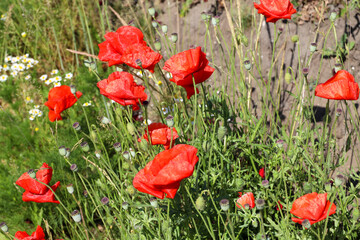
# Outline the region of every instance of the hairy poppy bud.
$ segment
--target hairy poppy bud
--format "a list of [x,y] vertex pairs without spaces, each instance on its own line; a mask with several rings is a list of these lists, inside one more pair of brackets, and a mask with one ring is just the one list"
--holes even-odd
[[250,61],[249,60],[245,60],[244,63],[244,65],[245,69],[249,71],[250,70],[252,66]]
[[64,146],[60,146],[59,149],[59,153],[61,156],[65,156],[66,154],[66,147]]
[[156,21],[152,21],[152,26],[155,28],[159,27],[158,26],[158,22]]
[[77,122],[76,122],[72,125],[73,127],[76,131],[79,131],[81,128],[80,124]]
[[101,119],[101,123],[105,124],[109,124],[111,122],[107,117],[103,116]]
[[30,177],[34,179],[36,178],[36,174],[34,170],[35,169],[31,169],[27,172]]
[[157,208],[158,206],[158,202],[156,197],[152,197],[154,198],[150,198],[149,200],[152,207]]
[[257,199],[255,202],[256,206],[259,210],[263,209],[265,205],[265,201],[262,199]]
[[222,199],[220,202],[220,206],[223,211],[228,211],[229,209],[229,200],[227,199]]
[[162,31],[165,35],[168,31],[168,26],[166,25],[162,25]]
[[291,41],[295,43],[297,43],[299,40],[299,36],[298,35],[294,35],[291,37]]
[[214,27],[219,25],[220,19],[220,17],[219,16],[215,16],[214,18],[213,16],[211,23],[212,21],[212,24]]
[[9,229],[6,223],[5,222],[1,222],[0,224],[0,228],[3,232],[7,233]]
[[286,83],[289,84],[290,83],[292,79],[292,75],[290,73],[286,72],[284,78]]
[[155,40],[154,46],[157,51],[160,51],[162,48],[161,42],[158,40],[156,42]]
[[123,202],[122,204],[122,208],[125,210],[127,210],[129,205],[129,203],[127,202]]
[[72,217],[75,222],[77,223],[81,222],[81,217],[82,219],[80,212],[78,210],[74,210],[71,214]]
[[82,142],[80,145],[81,149],[85,152],[88,152],[90,149],[89,144],[85,141],[86,142]]
[[73,194],[74,193],[74,189],[73,184],[70,184],[66,186],[67,190],[70,194]]
[[311,43],[310,46],[310,52],[312,53],[316,51],[317,49],[317,44],[315,43]]
[[332,188],[332,183],[331,182],[327,182],[326,184],[325,182],[325,189],[327,192],[331,192]]
[[123,157],[128,160],[129,158],[130,160],[130,153],[128,151],[124,151],[123,153]]
[[304,219],[301,224],[304,228],[309,229],[311,226],[311,224],[309,220],[308,219]]
[[133,196],[135,193],[135,188],[133,186],[129,186],[126,188],[126,192],[127,191],[129,195]]
[[148,9],[148,14],[149,12],[150,16],[154,17],[155,15],[155,8],[152,7]]
[[208,152],[211,147],[211,143],[208,141],[204,141],[202,145],[203,150],[206,152]]
[[218,139],[221,140],[226,136],[227,132],[227,131],[226,127],[222,126],[221,125],[218,129]]
[[109,203],[109,198],[105,197],[104,196],[101,200],[101,203],[105,205],[108,205]]
[[334,22],[335,21],[337,16],[337,12],[336,11],[332,11],[329,18],[330,20],[330,21]]
[[70,167],[70,170],[74,172],[77,172],[78,170],[78,166],[76,164],[72,164]]
[[335,186],[337,186],[337,187],[341,185],[345,182],[345,179],[343,175],[340,174],[336,176],[335,179]]
[[248,39],[245,34],[241,34],[241,43],[246,47],[248,47]]
[[206,203],[204,197],[201,195],[196,199],[195,204],[196,208],[201,211],[203,211],[205,209],[206,205]]
[[208,15],[204,10],[201,14],[201,16],[202,20],[207,21],[209,19]]
[[132,134],[132,136],[136,134],[135,133],[136,130],[134,124],[129,122],[127,125],[127,129],[131,136]]
[[119,142],[117,142],[113,144],[113,146],[116,152],[122,151],[121,150],[121,143]]
[[172,127],[174,126],[174,120],[173,116],[169,115],[166,117],[166,122],[167,126],[171,128]]
[[76,94],[76,86],[74,85],[70,85],[70,90],[72,94]]
[[125,162],[123,162],[122,166],[124,170],[128,170],[130,167],[129,163]]
[[269,186],[269,181],[268,180],[264,180],[262,181],[262,185],[264,188],[268,188]]
[[90,137],[92,141],[96,141],[97,135],[95,131],[90,131]]
[[312,185],[310,183],[306,182],[305,182],[303,186],[304,192],[307,193],[311,193],[312,191]]
[[178,39],[178,34],[176,33],[172,33],[171,36],[170,40],[174,43],[176,43]]
[[69,157],[71,152],[70,149],[71,148],[67,148],[65,149],[66,151],[65,157],[68,158]]
[[146,151],[148,148],[148,142],[144,139],[142,139],[140,143],[140,148],[144,151]]

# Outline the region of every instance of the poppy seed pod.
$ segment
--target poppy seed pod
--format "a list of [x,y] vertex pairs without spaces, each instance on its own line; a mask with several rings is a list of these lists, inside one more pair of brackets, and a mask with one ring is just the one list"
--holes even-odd
[[335,186],[337,186],[337,187],[341,185],[345,182],[345,179],[343,175],[340,174],[336,176],[335,179]]
[[101,123],[106,124],[104,125],[111,123],[111,122],[107,117],[103,116],[101,119]]
[[78,210],[74,210],[71,214],[72,217],[75,222],[77,223],[81,222],[82,217],[81,216],[80,212]]
[[80,124],[77,122],[76,122],[71,126],[77,131],[79,131],[81,128]]
[[202,20],[207,21],[208,19],[208,15],[204,10],[202,13],[201,11],[201,16]]
[[84,66],[92,70],[95,70],[96,68],[96,63],[94,61],[84,60]]
[[337,12],[336,11],[332,11],[329,18],[330,20],[330,21],[334,22],[335,21],[337,16]]
[[339,108],[337,109],[336,110],[336,117],[339,117],[341,115],[342,111],[343,110]]
[[104,196],[101,200],[101,203],[104,205],[108,205],[109,203],[109,198],[105,197]]
[[280,139],[276,141],[276,145],[278,148],[282,148],[284,143],[285,142],[281,139]]
[[3,232],[7,233],[9,229],[6,223],[5,222],[1,222],[0,224],[0,228]]
[[142,63],[141,59],[136,59],[135,61],[136,65],[140,67],[141,68],[142,67]]
[[149,201],[152,207],[157,208],[158,206],[158,202],[156,197],[153,197],[149,199]]
[[301,224],[304,228],[309,229],[311,226],[311,224],[309,220],[308,219],[304,219],[301,223]]
[[220,17],[219,16],[215,16],[214,18],[213,16],[211,23],[212,21],[212,24],[214,27],[219,25],[220,19]]
[[149,12],[150,16],[154,17],[155,15],[155,8],[152,7],[148,9],[148,14]]
[[176,33],[172,33],[171,36],[170,40],[174,43],[176,43],[178,39],[178,34]]
[[257,199],[255,202],[257,209],[261,210],[262,209],[263,209],[265,205],[265,201],[262,199]]
[[265,188],[269,188],[269,181],[267,180],[263,180],[262,182],[262,186]]
[[294,35],[291,37],[291,41],[295,43],[297,43],[299,40],[299,36],[298,35]]
[[36,177],[36,174],[34,170],[35,169],[31,169],[27,172],[29,176],[33,179],[37,178]]
[[72,94],[76,94],[76,86],[74,85],[70,85],[70,89]]
[[127,191],[129,195],[133,196],[135,193],[135,188],[133,186],[129,186],[126,188],[126,192]]
[[125,210],[127,210],[129,206],[129,203],[127,202],[123,202],[122,204],[122,208]]
[[122,166],[124,170],[128,170],[130,167],[129,163],[127,162],[123,162]]
[[195,204],[196,208],[201,211],[203,211],[204,210],[206,206],[206,202],[203,196],[201,195],[196,199]]
[[162,25],[162,31],[165,35],[168,31],[168,26],[166,25]]
[[73,184],[70,184],[66,186],[67,190],[70,194],[73,194],[74,193],[74,189]]
[[78,166],[76,164],[72,164],[70,167],[70,170],[74,172],[77,172],[78,170]]
[[310,46],[310,52],[312,53],[316,51],[317,49],[317,44],[315,43],[311,43]]
[[68,158],[69,157],[71,152],[70,149],[71,148],[67,148],[65,149],[66,151],[65,157]]
[[283,33],[284,29],[285,28],[280,27],[279,29],[278,27],[278,33],[279,35]]
[[309,68],[303,68],[303,70],[302,71],[304,76],[307,77],[307,76],[309,72]]
[[342,64],[338,63],[336,63],[334,67],[334,71],[335,73],[341,70],[342,68]]
[[174,126],[174,117],[170,115],[169,114],[166,118],[166,122],[167,126],[171,128],[172,127]]
[[155,28],[159,27],[158,26],[158,22],[156,21],[152,21],[152,26]]
[[123,153],[123,157],[128,160],[130,159],[130,153],[128,151],[124,151]]
[[250,70],[252,66],[250,61],[249,60],[245,60],[244,63],[244,65],[245,69],[249,71]]
[[116,152],[122,151],[121,150],[121,143],[119,142],[117,142],[113,144],[113,146]]
[[225,126],[220,126],[218,129],[217,135],[219,140],[223,140],[223,139],[226,135],[227,134],[227,130]]
[[161,42],[158,40],[156,42],[155,40],[154,46],[157,51],[160,51],[162,48]]
[[91,149],[90,148],[89,144],[85,141],[86,142],[82,142],[80,145],[81,149],[85,152],[87,152]]
[[331,182],[327,182],[326,184],[325,182],[325,189],[327,192],[331,192],[332,190],[332,183]]
[[130,155],[131,157],[135,157],[136,153],[132,148],[129,148]]
[[229,209],[229,200],[227,199],[222,199],[220,202],[220,206],[223,211],[228,211]]
[[61,156],[65,156],[66,154],[66,147],[64,146],[60,146],[59,149],[59,153]]

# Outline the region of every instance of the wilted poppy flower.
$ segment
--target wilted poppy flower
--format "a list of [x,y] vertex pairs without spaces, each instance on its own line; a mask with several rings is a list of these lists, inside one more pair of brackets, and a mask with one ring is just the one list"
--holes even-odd
[[259,171],[259,174],[263,180],[265,177],[265,168],[261,168]]
[[39,226],[35,229],[37,230],[30,235],[32,236],[28,235],[25,231],[17,231],[15,234],[15,239],[22,240],[45,240],[45,235],[43,230],[41,226]]
[[201,83],[208,79],[211,76],[215,69],[208,65],[209,62],[206,58],[206,54],[201,51],[201,47],[197,47],[197,48],[184,51],[173,56],[165,62],[163,69],[171,73],[173,78],[169,80],[175,83],[180,86],[184,87],[187,93],[188,100],[195,92],[193,82],[193,76],[194,78],[195,84]]
[[359,97],[359,88],[358,83],[356,83],[353,76],[348,72],[344,70],[340,70],[331,78],[324,83],[318,85],[315,90],[315,96],[327,99],[342,100],[357,100]]
[[[52,191],[46,186],[39,182],[42,182],[48,185],[51,180],[53,171],[51,167],[45,163],[43,164],[36,174],[37,181],[29,176],[28,172],[21,175],[19,179],[16,182],[16,184],[25,189],[22,197],[23,201],[27,202],[31,201],[40,203],[49,202],[55,203],[59,203],[59,201],[55,200],[55,197]],[[51,187],[55,192],[59,185],[60,182],[57,182]]]
[[272,22],[274,23],[280,19],[291,19],[291,15],[297,12],[294,8],[292,3],[288,0],[260,0],[260,4],[258,4],[254,2],[254,6],[258,11],[258,13],[263,15],[266,17],[266,21],[268,22]]
[[133,180],[133,186],[138,190],[162,199],[166,196],[168,198],[174,198],[177,191],[180,185],[182,179],[189,177],[193,174],[195,164],[198,162],[197,149],[191,145],[179,144],[168,150],[165,150],[156,155],[154,159],[147,164],[144,169],[141,169],[136,175]]
[[251,209],[255,207],[255,201],[254,196],[252,192],[247,193],[243,195],[241,194],[243,193],[239,192],[239,197],[236,202],[236,206],[239,208],[245,208],[245,205],[248,205],[249,207],[249,209]]
[[99,56],[98,56],[101,61],[109,62],[109,66],[120,64],[126,64],[131,67],[138,69],[142,68],[141,67],[135,61],[139,59],[141,61],[141,65],[143,69],[147,69],[153,72],[155,65],[160,61],[162,57],[159,53],[155,52],[149,47],[143,39],[144,37],[142,32],[138,28],[131,26],[123,26],[118,28],[116,32],[110,32],[105,35],[105,41],[98,45],[100,49]]
[[82,93],[78,91],[76,93],[76,97],[72,94],[69,86],[67,86],[63,85],[59,87],[55,87],[50,90],[48,96],[48,100],[45,104],[49,109],[49,119],[52,123],[56,120],[62,120],[60,113],[65,110],[69,108],[76,103],[77,99],[81,97]]
[[[166,125],[167,124],[159,123],[153,123],[148,126],[148,127],[152,145],[160,145],[158,144],[164,145],[165,149],[165,150],[169,149],[171,140],[171,128]],[[173,126],[173,131],[172,135],[173,137],[172,144],[174,145],[175,140],[179,137],[175,128]],[[146,139],[148,142],[148,135],[146,130],[145,133],[142,138]],[[139,138],[138,141],[141,142],[141,138]]]
[[[283,206],[279,200],[278,203],[276,205],[276,210],[279,211],[283,209]],[[280,205],[280,209],[279,207]]]
[[290,213],[301,218],[292,218],[292,222],[293,221],[300,224],[306,219],[310,220],[310,225],[320,221],[325,219],[328,215],[330,216],[336,212],[336,207],[334,203],[330,203],[330,201],[327,201],[327,193],[319,194],[314,192],[305,195],[295,200],[292,206]]
[[115,72],[110,74],[108,78],[100,81],[96,84],[100,90],[100,93],[108,98],[113,100],[118,103],[124,106],[132,105],[134,110],[138,110],[139,106],[138,105],[139,101],[144,102],[147,98],[145,91],[144,93],[145,88],[144,86],[138,85],[134,82],[134,78],[130,73],[124,72]]

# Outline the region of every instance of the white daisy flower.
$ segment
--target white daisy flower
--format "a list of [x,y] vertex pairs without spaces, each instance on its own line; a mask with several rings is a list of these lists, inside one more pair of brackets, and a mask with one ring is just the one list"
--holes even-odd
[[26,69],[25,65],[21,63],[22,64],[18,64],[18,67],[19,71],[24,71]]
[[65,77],[67,79],[72,79],[73,75],[72,73],[67,73]]
[[91,101],[87,102],[86,102],[82,105],[85,107],[91,106]]
[[47,85],[51,84],[52,81],[49,79],[50,80],[45,80],[44,84],[45,83]]
[[166,79],[167,78],[168,79],[172,78],[172,74],[168,72],[165,74]]
[[55,82],[54,85],[54,87],[60,87],[61,85],[61,83],[59,82]]
[[2,66],[0,64],[0,72],[2,70]]
[[27,62],[31,64],[35,64],[35,60],[32,58],[27,58]]
[[10,69],[8,65],[6,64],[3,65],[3,70],[6,71]]
[[28,95],[25,100],[26,103],[33,103],[33,101]]
[[5,82],[7,80],[8,76],[4,74],[5,75],[1,75],[0,78],[0,82]]
[[57,76],[53,78],[53,81],[55,82],[59,82],[63,79],[62,78],[61,76]]
[[25,80],[30,80],[31,78],[30,74],[29,76],[28,74],[25,78]]
[[36,109],[39,109],[40,107],[40,105],[34,105],[35,110]]
[[38,60],[34,60],[33,64],[34,62],[34,65],[36,65],[40,62]]
[[27,33],[26,32],[22,32],[21,35],[24,39],[27,35]]
[[33,116],[32,114],[29,118],[29,120],[33,121],[35,118],[34,114]]
[[136,72],[136,75],[141,78],[142,76],[143,78],[143,72],[140,70]]
[[55,69],[51,71],[51,75],[59,74],[57,73],[60,72],[56,69]]
[[26,69],[29,69],[33,67],[34,66],[30,63],[29,62],[26,66]]
[[19,69],[19,65],[15,63],[16,64],[13,64],[10,68],[11,71],[18,71]]
[[2,14],[0,20],[5,21],[7,16],[7,14]]
[[43,112],[39,110],[37,117],[38,116],[39,117],[43,116]]
[[146,120],[146,119],[142,122],[144,123],[142,124],[149,125],[153,122],[149,119]]
[[27,59],[29,55],[30,54],[26,54],[20,57],[22,59]]
[[11,60],[12,63],[18,63],[16,62],[20,61],[20,56],[15,56],[17,57],[13,57]]
[[45,74],[46,75],[42,75],[40,78],[41,81],[45,81],[47,79],[47,75]]
[[11,76],[15,77],[16,75],[17,77],[18,73],[17,71],[13,71],[9,74],[11,74]]
[[5,56],[5,63],[7,63],[11,61],[12,57],[11,56],[7,56],[6,58]]

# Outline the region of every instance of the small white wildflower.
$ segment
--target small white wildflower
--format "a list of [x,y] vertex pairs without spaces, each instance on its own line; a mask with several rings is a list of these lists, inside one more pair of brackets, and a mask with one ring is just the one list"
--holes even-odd
[[17,71],[13,71],[9,74],[11,74],[11,76],[15,77],[16,75],[17,77],[18,73]]
[[65,77],[67,79],[72,79],[73,75],[72,73],[67,73]]
[[31,115],[29,118],[29,120],[33,121],[35,118],[35,116]]
[[29,62],[26,66],[26,69],[29,69],[33,67],[34,66],[30,63]]
[[25,100],[26,103],[32,103],[33,101],[28,95]]
[[8,76],[4,74],[5,75],[1,75],[0,78],[0,82],[5,82],[7,80]]
[[27,58],[27,62],[31,64],[35,64],[35,60],[32,58]]
[[91,106],[91,101],[87,102],[86,102],[82,105],[85,107]]
[[63,79],[62,78],[61,76],[57,76],[53,78],[53,81],[55,82],[59,82]]
[[147,119],[146,121],[146,119],[142,122],[146,125],[149,125],[153,122],[149,119]]
[[25,65],[21,63],[22,64],[18,64],[18,70],[20,71],[24,71],[26,69]]
[[51,75],[55,75],[58,74],[59,71],[56,69],[55,69],[51,71]]
[[46,80],[48,76],[45,74],[46,75],[42,75],[40,78],[41,81],[45,81]]
[[39,109],[41,107],[38,105],[34,105],[35,110],[36,109]]
[[5,63],[7,63],[11,61],[12,57],[11,56],[7,56],[6,58],[5,56]]
[[18,71],[19,69],[19,65],[15,63],[16,64],[13,64],[10,68],[11,71]]
[[2,70],[2,66],[0,64],[0,72]]
[[37,117],[38,116],[39,117],[43,116],[43,112],[39,110]]
[[34,60],[33,64],[34,62],[34,65],[36,65],[40,62],[38,60]]
[[162,111],[165,116],[169,111],[169,109],[165,107],[162,107]]
[[49,80],[45,80],[44,84],[45,83],[47,85],[51,84],[51,81]]
[[55,82],[54,85],[54,87],[60,87],[61,85],[61,83],[59,82]]
[[143,72],[140,70],[136,72],[136,75],[141,78],[142,76],[143,78]]
[[168,72],[165,74],[166,79],[167,78],[168,79],[172,78],[172,74]]
[[24,39],[27,35],[27,33],[26,32],[22,32],[21,35]]
[[28,74],[25,78],[25,80],[30,80],[31,78],[30,74],[29,76]]
[[29,54],[26,54],[22,56],[21,55],[20,59],[25,59],[26,60],[28,58]]
[[6,71],[10,69],[8,65],[6,64],[3,65],[3,70]]

